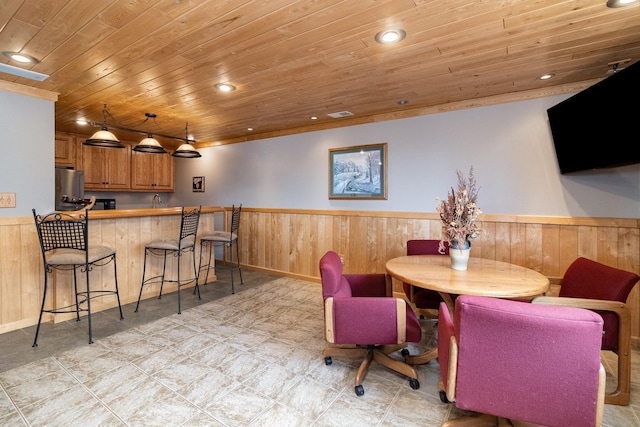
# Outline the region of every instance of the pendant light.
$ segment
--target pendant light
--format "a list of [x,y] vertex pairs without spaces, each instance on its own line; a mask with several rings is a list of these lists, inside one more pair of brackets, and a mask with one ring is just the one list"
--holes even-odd
[[[154,138],[151,133],[148,133],[146,138],[142,139],[134,148],[133,146],[133,151],[144,153],[156,153],[160,154],[167,153],[160,143]],[[157,115],[152,113],[145,113],[145,120],[143,121],[143,125],[150,117],[155,121]]]
[[106,123],[106,117],[108,113],[106,104],[104,104],[103,109],[103,118],[104,120],[100,130],[96,132],[88,139],[84,141],[83,145],[94,146],[98,147],[111,148],[125,148],[125,145],[121,143],[113,133],[109,132]]
[[177,150],[171,156],[182,158],[198,158],[202,155],[189,143],[196,141],[189,139],[188,134],[188,122],[185,127],[185,138],[184,141],[186,142],[179,146]]
[[162,154],[167,152],[157,140],[153,138],[152,134],[148,134],[146,138],[143,139],[131,150],[144,153],[157,153]]

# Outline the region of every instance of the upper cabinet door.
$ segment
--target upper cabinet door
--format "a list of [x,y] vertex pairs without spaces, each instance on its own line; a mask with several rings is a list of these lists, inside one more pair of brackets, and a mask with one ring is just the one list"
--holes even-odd
[[174,192],[174,164],[173,157],[169,154],[155,154],[143,153],[132,151],[132,166],[131,189],[145,191]]
[[118,191],[130,189],[131,147],[127,146],[124,148],[107,148],[82,145],[83,168],[85,177],[85,189],[94,190],[118,190]]
[[157,191],[174,192],[174,166],[174,159],[169,153],[158,156],[158,160],[155,165],[154,172],[154,180],[155,178],[154,186]]
[[55,138],[55,166],[60,166],[74,168],[76,167],[76,137],[69,135],[56,133]]
[[125,149],[106,149],[108,153],[106,157],[107,164],[106,168],[107,174],[107,181],[109,189],[122,190],[131,189],[131,147],[127,145]]

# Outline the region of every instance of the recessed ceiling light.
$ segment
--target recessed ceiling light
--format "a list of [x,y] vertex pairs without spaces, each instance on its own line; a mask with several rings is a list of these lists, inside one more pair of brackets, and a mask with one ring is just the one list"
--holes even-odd
[[234,85],[226,83],[219,83],[215,85],[216,88],[221,91],[226,92],[234,91],[236,88]]
[[251,127],[248,127],[247,130],[248,131],[252,131],[255,130]]
[[39,62],[37,59],[28,55],[17,52],[5,51],[4,50],[3,55],[11,59],[21,63],[26,63],[35,64]]
[[405,105],[409,103],[409,101],[407,100],[401,100],[397,101],[397,104],[400,105]]
[[539,76],[538,79],[541,80],[546,80],[554,77],[556,75],[552,73],[548,73],[550,74],[544,74]]
[[611,8],[615,8],[627,6],[637,2],[639,0],[608,0],[606,4],[607,7]]
[[83,126],[88,124],[88,122],[87,121],[82,119],[78,119],[77,121],[76,119],[76,124],[80,125],[84,125]]
[[316,116],[311,116],[310,119],[312,120],[316,120],[319,118]]
[[406,37],[406,33],[403,29],[397,28],[390,29],[384,30],[375,35],[376,42],[383,44],[392,44],[398,42],[402,40]]

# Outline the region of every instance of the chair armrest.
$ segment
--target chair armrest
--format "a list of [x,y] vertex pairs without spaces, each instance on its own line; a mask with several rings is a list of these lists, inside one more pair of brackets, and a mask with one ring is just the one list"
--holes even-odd
[[602,300],[580,298],[564,297],[540,296],[533,299],[530,303],[539,304],[583,308],[593,310],[616,312],[621,319],[621,321],[623,316],[630,314],[626,304],[618,301]]
[[352,295],[354,297],[391,297],[391,282],[387,275],[379,273],[375,273],[371,274],[343,274],[343,276],[350,284]]
[[441,302],[438,317],[438,361],[440,365],[441,376],[447,399],[451,402],[455,402],[455,390],[457,371],[458,351],[458,347],[455,335],[454,326],[450,313],[445,303]]
[[325,336],[328,342],[338,344],[387,345],[404,343],[406,339],[407,305],[402,298],[340,297],[330,297],[325,300]]
[[559,306],[565,306],[581,308],[597,311],[604,311],[613,312],[618,318],[619,326],[618,324],[619,331],[618,333],[619,347],[625,356],[630,352],[631,338],[631,312],[629,308],[626,304],[619,301],[602,300],[566,297],[552,297],[543,296],[534,298],[531,302],[535,304],[539,304]]

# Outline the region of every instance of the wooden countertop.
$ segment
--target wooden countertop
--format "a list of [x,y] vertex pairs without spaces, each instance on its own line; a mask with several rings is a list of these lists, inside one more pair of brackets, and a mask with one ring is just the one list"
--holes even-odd
[[[153,216],[161,216],[180,215],[182,211],[182,207],[174,207],[170,208],[154,208],[132,209],[97,210],[89,210],[89,220],[98,219],[108,219],[127,218]],[[202,214],[209,213],[224,212],[224,208],[220,206],[203,206],[201,212]]]

